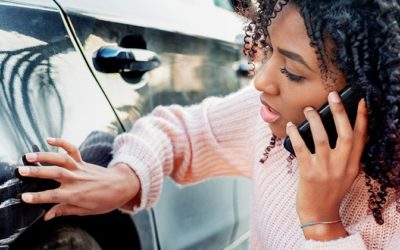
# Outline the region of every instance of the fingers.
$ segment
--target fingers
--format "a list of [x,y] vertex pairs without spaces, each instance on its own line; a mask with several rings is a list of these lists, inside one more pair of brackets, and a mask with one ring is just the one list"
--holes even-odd
[[21,166],[23,167],[18,167],[18,172],[19,172],[21,176],[30,177],[40,178],[45,179],[52,179],[61,182],[66,179],[71,179],[72,177],[72,173],[66,169],[54,166],[39,167],[35,167]]
[[74,215],[82,216],[92,214],[90,210],[76,206],[65,204],[58,204],[54,206],[45,214],[44,219],[46,221],[50,220],[56,217]]
[[350,152],[353,142],[353,130],[351,126],[350,122],[345,109],[337,92],[334,91],[329,93],[328,97],[329,103],[330,108],[332,112],[336,128],[338,136],[337,147],[341,147],[342,152]]
[[304,111],[304,114],[310,125],[310,127],[315,147],[315,152],[317,156],[319,156],[324,157],[328,155],[330,151],[330,147],[328,137],[326,131],[319,115],[317,111],[310,107],[306,107]]
[[73,145],[65,140],[58,138],[47,138],[47,143],[52,146],[56,147],[60,147],[64,149],[74,160],[78,162],[82,161],[80,153],[78,149]]
[[293,148],[295,152],[297,160],[300,164],[305,166],[308,165],[308,162],[310,158],[311,154],[306,145],[295,125],[293,123],[289,122],[286,129],[287,134],[290,138],[292,145]]
[[357,114],[356,120],[354,128],[354,133],[355,137],[354,142],[354,148],[357,148],[359,152],[359,156],[361,156],[364,147],[367,139],[367,132],[368,122],[367,109],[365,105],[365,100],[361,99],[358,105]]
[[363,98],[359,103],[358,105],[357,114],[356,120],[354,128],[354,139],[352,151],[351,156],[352,154],[352,156],[349,161],[350,166],[359,166],[359,164],[365,145],[367,141],[367,130],[368,124],[367,109],[365,105],[365,101]]
[[77,166],[78,167],[76,163],[69,155],[52,152],[37,152],[35,153],[29,153],[25,155],[27,160],[30,162],[45,162],[54,165],[60,166],[70,170],[77,169]]
[[69,196],[59,188],[56,189],[48,190],[40,192],[24,193],[23,193],[21,197],[22,199],[25,203],[36,204],[50,204],[55,203],[69,203]]

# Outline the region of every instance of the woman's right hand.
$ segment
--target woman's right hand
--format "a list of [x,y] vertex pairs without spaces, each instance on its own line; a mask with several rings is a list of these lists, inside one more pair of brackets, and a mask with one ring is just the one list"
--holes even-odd
[[132,206],[140,201],[140,183],[139,179],[132,169],[126,164],[118,164],[110,168],[106,168],[84,162],[77,148],[64,140],[51,138],[46,141],[52,146],[63,148],[67,153],[42,152],[26,154],[26,159],[30,162],[45,162],[54,166],[35,167],[23,166],[18,168],[19,173],[25,177],[32,177],[44,179],[51,179],[61,183],[58,188],[41,192],[23,193],[21,198],[24,202],[33,204],[50,203],[55,204],[45,215],[44,219],[49,220],[55,217],[69,215],[93,215],[106,213],[118,208]]

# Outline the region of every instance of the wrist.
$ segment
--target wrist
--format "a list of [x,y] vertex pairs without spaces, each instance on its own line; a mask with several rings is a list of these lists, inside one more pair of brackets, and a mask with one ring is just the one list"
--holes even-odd
[[312,216],[311,213],[299,213],[299,216],[301,225],[306,225],[311,222],[315,222],[317,223],[309,226],[306,226],[302,228],[304,236],[308,240],[326,241],[330,240],[334,240],[339,238],[349,236],[343,225],[340,219],[339,209],[332,209],[331,211],[325,212],[322,214],[318,214],[315,210]]
[[124,163],[118,163],[111,168],[113,169],[119,173],[122,177],[123,181],[121,181],[123,186],[123,190],[122,193],[125,193],[127,198],[126,199],[127,201],[120,207],[126,209],[131,210],[133,206],[140,204],[141,196],[140,179],[130,166]]
[[348,234],[343,225],[340,221],[336,223],[326,224],[317,224],[310,226],[309,226],[302,228],[304,236],[308,240],[326,241],[333,240],[344,237],[348,236]]

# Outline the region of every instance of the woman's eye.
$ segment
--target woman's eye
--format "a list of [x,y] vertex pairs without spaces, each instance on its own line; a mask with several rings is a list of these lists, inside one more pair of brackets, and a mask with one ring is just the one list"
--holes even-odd
[[288,71],[287,68],[283,67],[282,69],[281,67],[281,73],[285,75],[290,81],[297,82],[301,82],[303,79],[304,81],[304,77],[296,75]]

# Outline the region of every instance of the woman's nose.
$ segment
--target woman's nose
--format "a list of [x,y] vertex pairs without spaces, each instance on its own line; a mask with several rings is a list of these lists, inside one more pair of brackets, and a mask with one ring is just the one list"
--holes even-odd
[[280,78],[278,74],[275,72],[279,72],[279,69],[275,71],[271,68],[274,66],[268,62],[267,61],[256,75],[254,81],[255,88],[260,91],[270,95],[279,95],[280,91],[279,90],[279,84],[278,82]]

